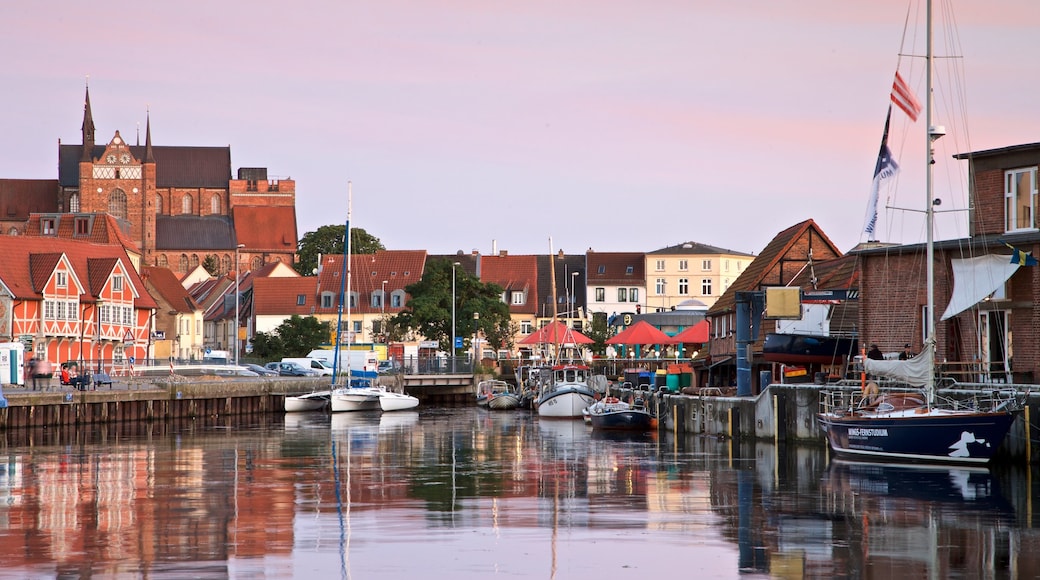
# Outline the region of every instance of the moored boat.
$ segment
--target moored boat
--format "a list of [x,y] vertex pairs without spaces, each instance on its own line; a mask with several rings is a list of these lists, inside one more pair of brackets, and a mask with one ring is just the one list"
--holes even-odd
[[595,401],[595,392],[589,384],[591,369],[585,365],[569,364],[553,366],[550,380],[543,384],[536,402],[537,410],[540,417],[553,418],[580,418],[584,409]]
[[331,394],[331,411],[335,413],[379,410],[381,408],[380,403],[380,391],[372,387],[355,387],[344,387],[333,390]]
[[284,408],[285,412],[299,412],[316,411],[324,409],[329,403],[331,396],[331,391],[318,391],[296,396],[286,396],[284,402]]
[[379,396],[378,403],[382,411],[386,412],[406,410],[416,408],[419,404],[418,398],[407,394],[388,391],[384,389]]
[[643,404],[631,404],[620,400],[615,397],[607,397],[589,406],[586,411],[593,429],[603,430],[648,431],[653,428],[654,418]]
[[492,410],[510,410],[517,409],[520,405],[520,396],[510,384],[504,381],[495,379],[488,379],[478,383],[476,398],[477,405]]

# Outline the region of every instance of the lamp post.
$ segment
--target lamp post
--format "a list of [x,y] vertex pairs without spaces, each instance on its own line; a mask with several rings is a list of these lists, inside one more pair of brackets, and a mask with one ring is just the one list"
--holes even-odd
[[237,244],[235,251],[235,316],[234,339],[234,363],[237,367],[239,363],[239,306],[240,284],[240,250],[246,246],[243,244]]
[[452,306],[451,310],[452,314],[452,334],[451,338],[452,356],[452,372],[454,375],[455,369],[455,364],[456,352],[455,348],[456,338],[456,269],[460,264],[460,262],[454,262],[452,268]]
[[385,314],[385,287],[388,282],[387,280],[383,280],[382,283],[380,299],[381,314],[380,319],[380,330],[383,337],[383,341],[386,345]]
[[571,294],[569,300],[571,301],[568,305],[568,318],[574,318],[573,312],[576,301],[577,288],[576,287],[577,277],[579,274],[579,272],[575,271],[570,273],[571,281]]
[[97,372],[99,375],[102,371],[101,355],[102,351],[101,340],[101,311],[103,304],[102,300],[98,299],[95,305],[95,321],[97,337],[97,344],[96,348],[97,354]]

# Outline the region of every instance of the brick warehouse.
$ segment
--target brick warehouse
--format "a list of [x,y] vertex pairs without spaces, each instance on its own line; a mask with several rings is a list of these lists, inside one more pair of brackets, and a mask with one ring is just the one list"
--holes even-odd
[[152,144],[150,114],[146,125],[145,144],[128,144],[117,129],[108,141],[98,144],[88,88],[85,95],[81,145],[59,144],[58,176],[56,180],[0,180],[0,228],[8,234],[57,235],[71,224],[73,237],[91,239],[92,214],[107,213],[115,217],[125,236],[138,247],[143,265],[154,265],[185,273],[211,258],[217,262],[219,273],[231,272],[237,248],[242,269],[256,269],[270,262],[294,263],[297,240],[294,180],[268,178],[267,168],[240,168],[233,179],[230,147],[158,146]]

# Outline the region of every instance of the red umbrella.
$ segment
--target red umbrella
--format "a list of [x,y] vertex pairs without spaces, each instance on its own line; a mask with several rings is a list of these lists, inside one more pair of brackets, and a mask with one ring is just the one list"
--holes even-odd
[[675,341],[665,333],[645,321],[639,321],[613,337],[606,341],[607,344],[630,345],[665,344],[673,344]]
[[591,344],[595,341],[577,331],[569,328],[562,322],[557,321],[543,327],[530,335],[519,342],[522,345],[551,344]]
[[706,319],[684,330],[678,334],[672,337],[673,342],[681,344],[699,344],[708,342],[710,331],[710,322]]

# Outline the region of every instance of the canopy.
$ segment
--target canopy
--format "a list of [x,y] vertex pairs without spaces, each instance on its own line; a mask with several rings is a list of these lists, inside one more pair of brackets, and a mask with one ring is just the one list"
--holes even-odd
[[683,344],[699,344],[709,342],[710,326],[709,320],[705,319],[692,326],[687,328],[671,338],[674,343]]
[[566,326],[563,322],[556,321],[539,329],[519,342],[522,345],[551,344],[592,344],[594,341],[581,333]]
[[606,341],[607,344],[633,345],[660,344],[673,344],[675,341],[669,336],[646,321],[641,320]]

